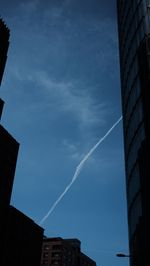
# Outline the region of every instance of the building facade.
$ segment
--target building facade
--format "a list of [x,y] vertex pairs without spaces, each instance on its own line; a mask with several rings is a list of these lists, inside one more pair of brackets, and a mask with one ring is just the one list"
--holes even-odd
[[129,237],[129,245],[131,258],[130,265],[143,266],[149,266],[149,250],[150,228],[150,220],[149,216],[150,204],[150,192],[149,188],[150,168],[150,121],[149,117],[150,109],[150,0],[117,0],[118,26],[119,38],[120,60],[121,84],[124,135],[125,160],[126,176],[126,183],[128,215]]
[[57,238],[46,238],[46,236],[43,240],[43,244],[41,262],[41,266],[91,266],[96,266],[96,265],[95,261],[94,261],[87,256],[82,253],[81,250],[81,242],[77,239],[63,239],[59,237]]

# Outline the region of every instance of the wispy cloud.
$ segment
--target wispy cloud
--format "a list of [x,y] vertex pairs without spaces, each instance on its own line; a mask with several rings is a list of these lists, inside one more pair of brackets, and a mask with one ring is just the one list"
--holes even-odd
[[33,12],[35,12],[37,8],[40,1],[38,0],[30,0],[32,1],[21,2],[19,6],[19,7],[23,12],[24,10],[25,16],[28,12],[28,14],[33,14]]
[[104,102],[98,103],[95,99],[91,97],[87,90],[84,89],[86,88],[82,88],[83,84],[78,81],[59,81],[55,80],[55,81],[50,78],[47,73],[43,72],[40,72],[35,75],[34,79],[41,88],[50,101],[53,101],[55,105],[57,110],[59,110],[59,112],[69,112],[75,115],[83,126],[88,126],[88,127],[96,125],[102,123],[104,123],[104,118],[106,111],[106,105]]
[[[106,122],[106,118],[110,109],[110,99],[106,99],[101,94],[102,82],[100,77],[107,68],[113,57],[112,49],[108,48],[114,42],[113,34],[110,30],[111,26],[111,20],[107,19],[102,21],[94,19],[94,16],[89,20],[75,13],[74,19],[69,15],[70,9],[69,5],[70,1],[61,1],[61,5],[52,4],[46,9],[46,5],[42,5],[42,10],[39,9],[41,2],[37,0],[33,0],[26,3],[21,3],[18,7],[19,18],[15,17],[16,29],[19,29],[20,35],[18,43],[24,45],[16,48],[14,59],[10,66],[10,70],[15,79],[15,87],[18,81],[30,88],[31,86],[37,90],[41,98],[41,102],[30,102],[30,110],[34,108],[41,109],[37,106],[42,103],[52,115],[70,114],[77,125],[82,131],[93,129],[98,125],[102,125]],[[104,32],[111,33],[110,39],[110,45],[106,40],[105,46],[99,47],[103,41],[98,44],[97,40],[101,40],[101,34],[105,39]],[[25,22],[27,27],[30,24],[28,34],[24,34],[23,29]],[[110,76],[113,70],[109,71]],[[23,16],[24,21],[20,20]],[[32,99],[31,93],[29,98]],[[108,47],[105,47],[107,42]]]
[[68,140],[69,139],[64,139],[62,145],[63,143],[64,148],[66,149],[68,154],[69,154],[69,158],[74,159],[72,160],[78,161],[82,160],[85,155],[85,153],[83,153],[81,147],[80,143],[74,143]]
[[46,104],[46,106],[53,106],[57,113],[69,113],[75,116],[79,123],[84,127],[90,127],[106,123],[105,122],[105,115],[107,115],[107,103],[103,102],[97,101],[95,97],[90,95],[91,88],[85,88],[85,86],[81,80],[77,81],[71,80],[54,80],[48,73],[44,71],[40,71],[36,70],[32,73],[28,72],[21,73],[19,69],[15,66],[13,70],[13,74],[15,78],[20,82],[24,83],[25,82],[31,86],[30,83],[34,84],[36,88],[38,87],[39,94],[43,96],[43,104]]

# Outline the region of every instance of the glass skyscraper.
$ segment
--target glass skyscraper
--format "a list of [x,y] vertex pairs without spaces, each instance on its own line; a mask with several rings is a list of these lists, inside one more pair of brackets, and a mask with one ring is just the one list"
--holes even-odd
[[127,199],[129,234],[129,243],[131,259],[131,265],[142,266],[146,266],[150,265],[149,244],[150,238],[150,188],[149,184],[150,174],[150,116],[149,118],[150,110],[150,0],[118,0],[117,3],[119,40],[120,58],[121,85],[124,135],[125,158],[126,176]]

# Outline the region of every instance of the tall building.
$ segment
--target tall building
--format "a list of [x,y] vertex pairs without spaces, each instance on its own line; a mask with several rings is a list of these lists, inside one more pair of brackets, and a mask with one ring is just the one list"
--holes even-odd
[[59,237],[55,238],[49,238],[45,237],[43,240],[43,244],[41,262],[41,266],[96,266],[96,263],[90,258],[81,252],[81,242],[77,239],[64,239]]
[[9,34],[10,36],[9,30],[1,18],[0,19],[0,86],[1,84],[4,71],[7,58],[7,54],[9,45]]
[[16,165],[18,152],[19,146],[18,142],[0,125],[0,206],[4,206],[5,207],[9,206],[10,202],[11,195],[13,184],[15,172]]
[[[3,243],[5,235],[6,225],[7,214],[11,196],[12,189],[14,177],[16,165],[19,146],[18,142],[0,125],[0,211],[1,215],[0,224],[0,263],[2,266],[1,261],[3,250]],[[9,44],[9,31],[7,27],[1,19],[0,20],[0,86],[1,84],[3,75],[7,57],[7,53]],[[2,113],[4,103],[2,99],[0,99],[0,118]]]
[[[0,127],[0,266],[7,266],[11,265],[20,266],[40,266],[42,248],[43,236],[43,229],[32,221],[31,219],[10,205],[10,202],[13,185],[18,153],[19,148],[19,144],[7,131],[1,124]],[[0,18],[0,86],[4,71],[9,43],[9,31],[4,23]],[[4,102],[0,98],[0,118],[2,113]]]
[[130,265],[141,266],[149,266],[149,260],[150,220],[150,190],[149,186],[150,170],[150,121],[149,117],[150,111],[150,0],[117,0],[118,24],[119,39],[120,59],[121,85],[124,134],[125,160],[126,174],[126,182],[128,215],[129,237],[129,245],[131,258]]
[[[0,252],[1,253],[3,249],[3,244],[5,236],[6,224],[7,217],[10,201],[13,184],[16,165],[18,152],[19,145],[15,139],[0,125],[0,211],[1,215],[0,224]],[[2,257],[0,254],[0,255],[0,262]],[[1,262],[0,265],[2,265]]]
[[[10,33],[8,28],[5,24],[3,20],[0,17],[0,86],[1,84],[4,72],[6,62],[7,58],[7,54],[9,45],[9,41]],[[0,97],[0,119],[1,117],[2,111],[4,102],[3,101]]]

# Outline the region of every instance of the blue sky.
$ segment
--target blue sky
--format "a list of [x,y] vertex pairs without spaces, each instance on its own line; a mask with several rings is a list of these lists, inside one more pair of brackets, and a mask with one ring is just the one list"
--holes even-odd
[[[116,12],[115,1],[82,0],[38,0],[28,1],[18,0],[10,1],[6,0],[0,3],[0,13],[11,31],[10,44],[7,63],[1,89],[1,97],[5,102],[5,107],[3,112],[2,123],[5,127],[20,143],[20,149],[18,159],[11,203],[17,208],[29,216],[36,222],[40,221],[71,180],[76,167],[91,148],[107,131],[121,115],[120,88]],[[60,236],[66,238],[76,237],[80,239],[82,244],[82,251],[95,260],[98,266],[123,266],[128,265],[128,260],[116,258],[115,253],[120,252],[128,253],[124,163],[122,132],[122,123],[120,123],[95,152],[85,165],[80,175],[70,190],[65,196],[55,210],[43,225],[46,236]]]

